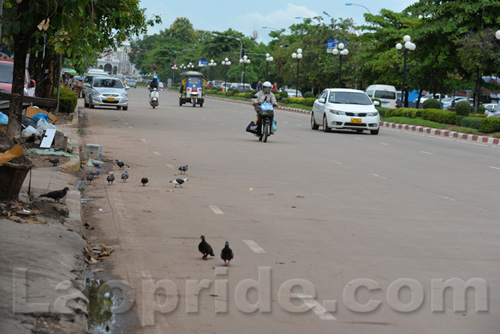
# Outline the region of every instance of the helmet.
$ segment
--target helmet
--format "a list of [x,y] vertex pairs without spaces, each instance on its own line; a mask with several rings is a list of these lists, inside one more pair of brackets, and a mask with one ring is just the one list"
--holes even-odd
[[263,84],[263,88],[267,88],[271,89],[272,85],[269,81],[265,81]]
[[157,79],[158,78],[155,74],[153,77],[153,79]]

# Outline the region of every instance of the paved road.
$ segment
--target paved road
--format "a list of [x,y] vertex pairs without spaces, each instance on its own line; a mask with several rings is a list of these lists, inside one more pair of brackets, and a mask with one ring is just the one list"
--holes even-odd
[[[324,133],[310,130],[308,115],[277,111],[278,133],[265,144],[243,130],[255,116],[250,106],[207,99],[203,108],[177,105],[176,93],[161,92],[160,107],[154,110],[148,106],[146,89],[129,90],[131,100],[129,110],[85,109],[90,119],[84,140],[103,145],[105,159],[121,159],[131,165],[129,182],[107,187],[102,180],[89,187],[89,194],[95,196],[94,206],[105,212],[93,215],[98,224],[94,236],[118,249],[109,260],[112,267],[111,274],[130,283],[134,289],[136,321],[128,320],[129,332],[140,333],[333,333],[498,333],[500,326],[499,206],[500,152],[498,148],[382,129],[378,136],[345,132]],[[439,303],[444,289],[440,281],[459,283],[463,280],[474,286],[467,294],[466,306],[462,307],[463,294],[446,289],[444,303]],[[182,189],[175,189],[170,182],[179,165],[189,164],[188,181]],[[197,248],[202,233],[215,249],[215,257],[203,262]],[[226,271],[219,255],[227,239],[236,257]],[[179,300],[170,296],[153,318],[154,306],[165,302],[165,292],[156,290],[157,301],[149,297],[158,286],[173,288]],[[142,175],[151,179],[147,187],[139,186]]]

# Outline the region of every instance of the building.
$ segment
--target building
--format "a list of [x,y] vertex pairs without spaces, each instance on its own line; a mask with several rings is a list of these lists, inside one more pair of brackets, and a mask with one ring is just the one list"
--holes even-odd
[[113,75],[121,75],[135,77],[139,74],[135,67],[130,61],[128,55],[130,51],[130,44],[125,41],[124,45],[119,47],[116,51],[112,51],[101,53],[101,57],[97,61],[96,68],[102,69],[106,72]]

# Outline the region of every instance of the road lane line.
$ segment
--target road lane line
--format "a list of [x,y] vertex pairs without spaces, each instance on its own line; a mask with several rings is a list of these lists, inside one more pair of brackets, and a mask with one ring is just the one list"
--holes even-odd
[[442,198],[452,201],[457,201],[455,199],[442,195],[441,196]]
[[337,320],[334,316],[327,312],[327,310],[317,301],[311,296],[309,295],[297,294],[296,297],[301,299],[307,306],[311,308],[316,315],[322,320]]
[[171,164],[167,164],[167,167],[169,168],[173,168],[175,167]]
[[216,214],[224,214],[217,206],[211,205],[208,207]]
[[490,166],[490,168],[500,170],[500,168],[498,167]]
[[358,137],[353,137],[358,140],[362,140],[362,138]]
[[144,139],[141,139],[142,142],[146,142],[148,140]]
[[378,177],[383,179],[387,179],[387,177],[384,177],[377,174],[372,174],[373,176]]
[[259,246],[255,241],[251,240],[243,240],[244,243],[255,253],[266,253],[264,249]]
[[158,156],[161,156],[162,154],[158,152],[154,151],[153,153]]
[[340,162],[334,161],[336,160],[332,160],[330,161],[336,164],[341,165],[343,164]]
[[433,153],[425,151],[420,151],[420,153],[431,155],[433,155]]
[[382,142],[381,145],[389,146],[388,145],[390,144]]

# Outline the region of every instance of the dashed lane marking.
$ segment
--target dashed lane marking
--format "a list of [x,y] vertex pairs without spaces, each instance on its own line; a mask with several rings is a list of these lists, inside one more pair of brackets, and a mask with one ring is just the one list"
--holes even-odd
[[372,174],[373,176],[384,179],[387,179],[387,177],[381,176],[377,174]]
[[310,295],[296,294],[297,298],[300,298],[307,306],[311,308],[316,315],[322,320],[337,320],[332,314],[328,313],[328,311],[316,300],[311,296]]
[[332,160],[330,161],[336,164],[341,165],[342,165],[342,163],[334,160]]
[[154,151],[153,153],[158,156],[162,156],[162,154],[158,152]]
[[220,215],[224,214],[217,206],[211,205],[208,207],[216,214],[220,214]]
[[142,142],[146,142],[148,140],[144,139],[141,139]]
[[431,155],[435,154],[430,152],[425,151],[420,151],[420,153]]
[[170,164],[165,165],[169,168],[173,168],[175,167],[171,164]]
[[457,201],[455,199],[442,195],[441,196],[442,198],[452,201]]
[[255,241],[251,240],[243,240],[244,243],[255,253],[266,253],[264,249],[259,246]]
[[381,145],[389,146],[389,144],[384,142],[382,142]]
[[500,168],[499,167],[491,166],[490,167],[490,168],[498,170],[500,170]]

